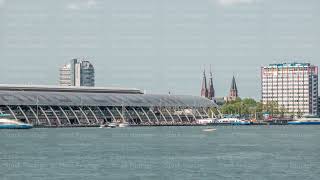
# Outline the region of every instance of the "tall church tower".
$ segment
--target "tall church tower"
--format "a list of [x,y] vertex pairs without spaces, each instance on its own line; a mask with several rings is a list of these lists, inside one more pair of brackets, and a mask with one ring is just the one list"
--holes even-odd
[[228,101],[232,101],[236,100],[239,96],[236,82],[235,77],[233,76],[230,90],[228,98]]
[[208,95],[208,99],[213,100],[215,100],[215,90],[213,84],[213,77],[211,69],[211,65],[210,67],[210,75],[209,84]]
[[205,70],[204,69],[203,74],[202,86],[201,91],[201,96],[207,98],[208,96],[208,92],[207,83]]

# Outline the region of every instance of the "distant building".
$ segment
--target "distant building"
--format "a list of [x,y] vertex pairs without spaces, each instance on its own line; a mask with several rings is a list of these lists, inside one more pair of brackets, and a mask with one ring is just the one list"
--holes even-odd
[[210,75],[209,84],[208,95],[208,99],[215,101],[215,90],[213,84],[213,77],[211,69],[210,70]]
[[206,109],[210,109],[217,106],[214,102],[207,99],[196,96],[182,95],[184,96],[162,94],[164,95],[143,94],[141,90],[133,88],[114,88],[92,87],[76,87],[46,86],[5,85],[0,85],[0,112],[4,114],[10,114],[15,120],[24,122],[43,127],[50,126],[58,127],[83,126],[97,126],[112,122],[126,122],[132,125],[138,125],[142,124],[149,125],[169,124],[178,123],[180,124],[196,122],[197,119],[205,119],[210,118]]
[[320,116],[320,96],[318,96],[318,110],[317,115]]
[[202,85],[201,92],[201,96],[207,98],[208,98],[208,93],[207,82],[205,70],[204,69],[203,76]]
[[285,113],[298,115],[299,114],[305,114],[316,115],[318,110],[318,67],[307,63],[285,63],[281,64],[271,64],[267,66],[261,68],[262,102],[265,104],[277,102],[278,106],[286,111]]
[[95,73],[93,65],[88,61],[75,59],[73,59],[67,64],[66,64],[60,68],[60,85],[63,86],[87,86],[91,87],[95,86]]
[[233,75],[231,86],[230,89],[229,94],[225,99],[225,101],[234,101],[239,97],[238,90],[235,78]]
[[215,101],[215,90],[213,84],[213,77],[211,69],[210,68],[210,73],[209,86],[207,83],[207,79],[206,74],[204,69],[203,76],[201,92],[201,96],[211,100]]

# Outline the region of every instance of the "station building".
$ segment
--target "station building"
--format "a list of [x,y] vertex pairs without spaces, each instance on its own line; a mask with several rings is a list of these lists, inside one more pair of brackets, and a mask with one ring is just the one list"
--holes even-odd
[[164,95],[144,94],[139,89],[117,88],[72,87],[50,86],[38,86],[0,85],[0,113],[11,114],[14,119],[29,123],[35,126],[94,126],[111,122],[126,122],[133,125],[181,124],[188,123],[195,123],[197,119],[208,118],[213,112],[210,110],[218,106],[214,102],[203,97],[183,95]]

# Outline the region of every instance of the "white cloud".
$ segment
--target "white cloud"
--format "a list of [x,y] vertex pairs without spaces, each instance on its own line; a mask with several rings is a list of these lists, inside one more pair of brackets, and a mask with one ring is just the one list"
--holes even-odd
[[92,8],[97,6],[97,4],[96,0],[74,0],[74,1],[68,4],[67,5],[67,9],[73,10],[77,10],[86,9]]
[[259,0],[218,0],[221,5],[226,6],[241,4],[251,4],[256,2]]

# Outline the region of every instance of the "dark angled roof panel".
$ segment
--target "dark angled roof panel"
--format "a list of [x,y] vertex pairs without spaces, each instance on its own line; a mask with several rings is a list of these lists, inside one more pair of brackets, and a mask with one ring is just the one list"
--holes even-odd
[[164,106],[173,107],[177,106],[190,107],[207,107],[216,106],[213,102],[207,99],[202,97],[183,95],[182,96],[176,95],[163,95],[141,94],[128,94],[106,93],[94,93],[72,92],[55,92],[23,91],[0,91],[0,105],[39,105],[62,106],[138,106],[136,107]]

